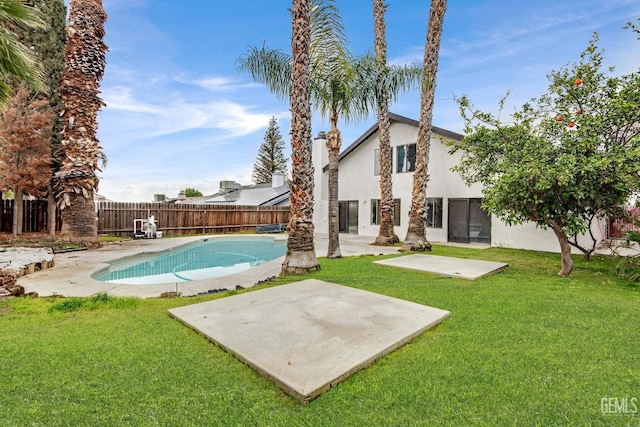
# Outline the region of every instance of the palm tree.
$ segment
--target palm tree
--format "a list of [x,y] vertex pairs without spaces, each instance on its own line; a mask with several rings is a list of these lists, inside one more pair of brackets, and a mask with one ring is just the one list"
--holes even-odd
[[35,57],[27,47],[20,43],[13,29],[17,26],[25,26],[33,28],[44,28],[45,24],[40,14],[36,9],[26,6],[22,0],[1,0],[0,5],[0,106],[11,98],[13,85],[12,79],[22,80],[28,85],[39,90],[45,90],[44,79],[41,65],[37,62]]
[[428,170],[434,99],[439,55],[439,51],[442,32],[444,15],[446,10],[446,0],[432,0],[431,4],[424,58],[420,112],[416,158],[416,166],[413,177],[412,202],[409,215],[409,221],[407,233],[401,250],[431,250],[431,246],[426,237],[425,221],[426,205],[426,193],[428,178]]
[[97,174],[99,161],[105,160],[96,136],[98,111],[104,104],[98,95],[100,82],[104,73],[106,46],[103,41],[106,17],[101,0],[71,0],[68,22],[68,35],[65,53],[65,63],[60,90],[60,96],[65,106],[63,119],[64,129],[59,160],[61,164],[59,171],[55,175],[56,198],[61,209],[63,222],[62,233],[72,240],[80,242],[97,243],[97,232],[94,196],[99,180]]
[[313,72],[312,77],[313,87],[312,96],[314,104],[324,117],[329,116],[330,129],[327,133],[326,145],[328,150],[328,230],[329,234],[327,258],[341,258],[339,240],[338,159],[342,143],[341,134],[337,125],[340,117],[347,121],[355,117],[361,117],[367,114],[367,104],[361,102],[362,92],[358,93],[357,72],[354,60],[346,48],[346,34],[337,10],[333,4],[315,3],[318,7],[312,18],[312,54]]
[[[392,151],[390,138],[389,95],[386,87],[382,84],[379,90],[378,111],[378,126],[380,173],[380,190],[381,194],[380,207],[380,222],[379,233],[375,241],[376,245],[388,245],[399,242],[399,238],[394,232],[394,208],[392,186]],[[373,0],[374,32],[374,46],[376,57],[382,67],[386,69],[387,63],[386,38],[385,33],[386,24],[384,15],[388,6],[384,0]]]
[[[314,0],[311,18],[310,71],[310,94],[315,108],[325,117],[329,117],[330,129],[327,133],[327,144],[329,162],[328,173],[329,236],[328,258],[340,257],[338,218],[338,161],[341,144],[341,135],[337,125],[340,118],[346,121],[355,120],[366,116],[372,106],[377,104],[375,83],[380,75],[380,68],[376,59],[368,55],[358,58],[353,57],[346,48],[346,35],[337,9],[331,0]],[[264,48],[252,48],[247,55],[239,59],[239,68],[250,73],[254,80],[265,84],[280,97],[287,97],[290,91],[291,58],[280,51]],[[410,85],[411,79],[415,79],[418,74],[415,69],[407,67],[395,67],[390,73],[394,79],[380,79],[386,84],[394,84],[393,90],[397,93]]]
[[[328,115],[331,129],[327,134],[327,145],[329,157],[329,246],[327,257],[336,258],[341,256],[338,235],[338,197],[337,193],[338,175],[337,161],[341,144],[340,132],[337,127],[338,120],[341,116],[348,120],[350,113],[362,115],[366,110],[366,104],[358,104],[352,105],[356,88],[349,85],[354,83],[355,69],[352,58],[346,48],[346,38],[344,29],[337,10],[332,0],[313,0],[310,27],[310,96],[316,109],[324,116]],[[240,69],[249,72],[255,80],[266,84],[274,92],[281,97],[289,96],[290,88],[290,81],[286,76],[290,75],[291,58],[283,53],[262,47],[262,49],[252,48],[247,55],[239,60]],[[292,156],[293,165],[297,160]],[[293,173],[294,180],[297,175]]]
[[288,229],[287,253],[280,272],[284,275],[305,273],[310,270],[317,270],[319,266],[315,253],[313,235],[313,168],[311,160],[312,147],[311,134],[311,112],[309,87],[310,79],[310,47],[311,31],[310,27],[312,0],[293,0],[292,21],[292,53],[294,60],[289,72],[291,89],[290,98],[292,117],[291,123],[292,175],[290,186],[290,196],[291,216]]

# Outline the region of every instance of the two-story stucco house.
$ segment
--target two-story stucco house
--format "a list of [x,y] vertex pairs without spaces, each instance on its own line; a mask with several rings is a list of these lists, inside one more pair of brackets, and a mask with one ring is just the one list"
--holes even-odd
[[[539,229],[532,223],[515,226],[508,226],[494,216],[487,215],[481,208],[482,192],[480,185],[467,186],[458,174],[450,169],[459,161],[459,156],[449,154],[450,144],[462,139],[463,135],[433,126],[430,156],[427,196],[428,215],[427,222],[427,238],[432,242],[476,242],[507,247],[558,252],[559,244],[552,231]],[[373,242],[378,233],[380,189],[379,185],[378,128],[377,123],[350,145],[344,149],[339,158],[339,222],[340,232],[371,236]],[[410,206],[418,129],[418,121],[391,113],[391,143],[393,151],[393,192],[396,203],[395,222],[395,231],[401,240],[405,237]],[[315,170],[315,198],[314,221],[317,233],[328,233],[328,177],[327,168],[328,158],[324,134],[320,133],[314,142],[313,158]],[[597,222],[592,228],[598,242],[606,235],[603,223]]]

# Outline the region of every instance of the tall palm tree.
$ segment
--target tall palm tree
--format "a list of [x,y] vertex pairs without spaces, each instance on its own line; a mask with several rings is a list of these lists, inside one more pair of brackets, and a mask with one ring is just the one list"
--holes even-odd
[[22,80],[31,87],[41,90],[45,89],[42,67],[28,48],[19,42],[14,30],[19,26],[25,26],[33,28],[44,28],[45,24],[40,14],[36,9],[26,6],[23,0],[1,0],[0,5],[0,106],[11,98],[13,84],[12,79]]
[[[366,103],[354,102],[357,87],[352,87],[356,73],[353,60],[346,48],[346,38],[344,28],[333,0],[313,0],[310,27],[310,96],[316,109],[324,116],[329,116],[330,126],[326,141],[329,157],[329,202],[329,245],[327,257],[336,258],[341,256],[338,235],[338,171],[337,162],[341,145],[341,136],[336,124],[341,116],[347,121],[351,115],[363,115],[367,107]],[[280,97],[288,97],[290,89],[289,79],[283,78],[290,74],[291,58],[286,54],[262,47],[262,49],[252,48],[247,55],[239,60],[240,69],[249,72],[255,80],[265,84]]]
[[[372,106],[377,104],[375,97],[377,78],[380,74],[380,68],[376,59],[368,55],[356,59],[348,52],[345,32],[337,9],[332,0],[314,0],[311,18],[310,70],[310,92],[314,107],[325,117],[329,117],[330,129],[327,133],[327,144],[329,162],[328,173],[329,237],[328,258],[340,257],[338,218],[338,159],[342,141],[338,125],[340,117],[346,121],[355,120],[366,116]],[[239,59],[239,68],[250,73],[253,79],[266,85],[279,96],[285,98],[290,92],[291,58],[280,51],[264,48],[251,48],[247,55]],[[392,90],[396,93],[409,87],[411,80],[418,76],[417,70],[406,67],[396,67],[388,73],[393,75],[393,79],[382,78],[383,84],[393,84]]]
[[292,54],[294,59],[289,72],[291,89],[290,98],[292,117],[291,123],[292,177],[290,185],[290,196],[291,216],[288,229],[287,253],[281,269],[282,275],[303,273],[320,268],[315,253],[313,234],[313,167],[311,159],[312,148],[311,133],[311,111],[309,86],[310,82],[310,70],[311,16],[312,0],[293,0],[292,21]]
[[65,53],[65,63],[60,90],[60,95],[65,107],[63,119],[64,125],[63,138],[60,151],[60,169],[55,175],[56,180],[55,187],[58,205],[62,210],[63,227],[61,233],[71,240],[80,242],[97,243],[97,231],[94,196],[98,183],[99,162],[105,160],[96,136],[97,128],[97,114],[104,103],[98,95],[100,82],[104,73],[107,47],[103,41],[106,17],[101,0],[71,0],[68,22],[68,35]]
[[424,57],[420,113],[416,157],[416,166],[413,178],[412,201],[409,216],[408,230],[401,250],[430,250],[431,246],[426,237],[425,219],[426,209],[426,193],[428,178],[428,170],[434,100],[441,37],[442,33],[444,16],[446,11],[446,0],[431,0],[430,12]]
[[313,102],[324,118],[329,115],[330,129],[327,133],[326,145],[328,152],[328,245],[327,258],[341,258],[339,242],[339,225],[338,221],[339,211],[338,182],[339,184],[338,160],[342,142],[338,122],[341,117],[346,121],[367,115],[367,104],[361,102],[363,93],[357,91],[362,88],[355,85],[357,74],[354,59],[347,50],[346,34],[337,10],[331,0],[327,3],[314,3],[317,7],[312,17],[312,81],[313,85],[312,96]]
[[[382,84],[379,89],[378,112],[378,127],[380,174],[380,191],[381,195],[380,206],[380,220],[379,233],[375,241],[376,245],[388,245],[399,242],[399,238],[394,231],[394,207],[392,185],[392,151],[390,138],[389,95],[386,87]],[[385,17],[385,12],[388,6],[384,0],[373,0],[374,32],[374,50],[381,67],[386,70],[387,64],[387,51],[385,31],[386,26]]]

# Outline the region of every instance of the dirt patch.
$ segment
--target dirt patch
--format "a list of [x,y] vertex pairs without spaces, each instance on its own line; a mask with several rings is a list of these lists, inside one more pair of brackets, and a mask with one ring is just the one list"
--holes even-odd
[[21,234],[15,238],[12,233],[0,233],[0,246],[7,247],[28,247],[35,248],[39,247],[50,248],[56,253],[71,250],[84,250],[90,248],[96,248],[102,245],[94,242],[72,243],[64,239],[59,235],[53,235],[46,233],[38,233],[32,232]]
[[59,240],[54,236],[47,233],[27,233],[21,234],[15,238],[12,233],[8,233],[0,233],[0,244],[7,246],[12,246],[16,245],[25,246],[30,246],[34,245],[39,246],[44,246],[47,244],[52,244]]

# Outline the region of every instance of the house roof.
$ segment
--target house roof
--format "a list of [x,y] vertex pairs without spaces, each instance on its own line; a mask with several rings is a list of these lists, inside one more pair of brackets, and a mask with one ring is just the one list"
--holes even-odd
[[[373,126],[366,131],[356,140],[350,145],[343,150],[338,159],[339,162],[349,155],[378,131],[379,127],[377,122]],[[434,126],[431,127],[433,132],[446,138],[452,139],[460,141],[465,136],[458,133]],[[411,125],[417,127],[419,126],[419,122],[415,120],[390,112],[389,115],[390,120]],[[325,172],[329,169],[327,164],[323,169]]]
[[259,185],[243,187],[228,192],[220,193],[210,196],[201,202],[205,204],[216,204],[254,206],[274,206],[278,205],[283,206],[287,206],[289,195],[289,185],[285,184],[277,187]]

